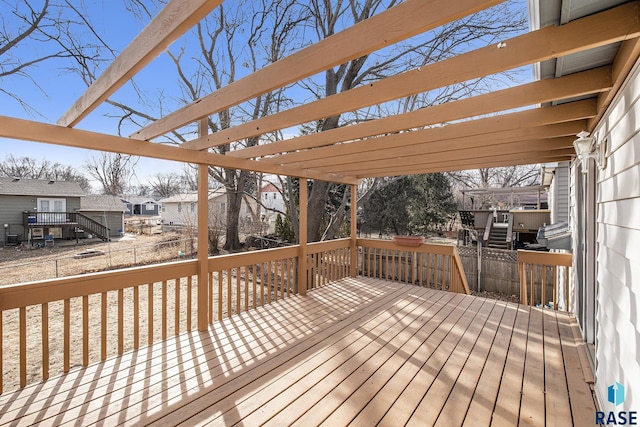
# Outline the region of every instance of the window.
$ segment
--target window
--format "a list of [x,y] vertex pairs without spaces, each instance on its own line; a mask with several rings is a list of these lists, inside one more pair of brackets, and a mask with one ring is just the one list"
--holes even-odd
[[191,212],[192,213],[194,213],[196,208],[195,209],[196,205],[193,201],[190,206]]
[[183,203],[179,202],[177,208],[178,213],[182,212],[182,204]]

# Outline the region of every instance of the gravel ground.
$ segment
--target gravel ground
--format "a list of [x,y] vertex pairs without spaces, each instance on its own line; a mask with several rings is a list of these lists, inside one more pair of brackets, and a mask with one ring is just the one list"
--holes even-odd
[[519,303],[519,298],[517,295],[486,291],[476,292],[478,291],[472,291],[472,295],[476,296],[490,299],[494,299],[508,302]]

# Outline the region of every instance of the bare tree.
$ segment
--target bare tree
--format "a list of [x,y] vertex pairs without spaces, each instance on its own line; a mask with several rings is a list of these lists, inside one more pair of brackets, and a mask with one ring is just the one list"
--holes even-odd
[[34,87],[40,90],[46,95],[45,91],[31,78],[30,71],[45,61],[58,60],[61,69],[68,68],[70,63],[96,64],[101,61],[99,44],[94,43],[93,38],[85,36],[89,28],[85,25],[84,12],[81,8],[82,4],[72,3],[68,0],[46,0],[42,1],[26,0],[0,0],[0,83],[0,93],[12,99],[31,114],[38,113],[33,107],[28,105],[19,94],[13,92],[9,83],[10,79],[15,78],[31,80]]
[[102,188],[102,193],[108,195],[123,195],[127,190],[130,185],[130,181],[134,174],[134,169],[138,159],[137,157],[116,153],[110,153],[100,152],[89,157],[85,164],[85,168],[91,176],[99,182]]
[[[259,1],[240,0],[230,9],[223,4],[196,26],[195,33],[198,49],[194,52],[191,45],[178,46],[166,52],[174,64],[181,91],[178,104],[188,104],[207,94],[226,86],[244,74],[258,69],[285,56],[302,16],[295,0]],[[234,250],[240,248],[239,234],[240,220],[239,216],[241,204],[247,194],[253,195],[256,190],[256,180],[253,172],[211,167],[209,171],[210,176],[225,189],[227,197],[227,212],[224,250]],[[283,88],[260,96],[238,106],[220,111],[208,118],[209,132],[214,133],[245,121],[257,119],[278,111],[286,101]],[[123,112],[119,119],[141,125],[155,118],[139,109],[111,101],[112,105],[119,107]],[[239,145],[245,147],[256,145],[263,138],[273,138],[269,134],[214,148],[217,153],[224,154]],[[195,134],[195,128],[189,127],[181,131],[175,131],[166,137],[172,142],[179,144]],[[159,94],[156,104],[146,106],[155,111],[163,111],[163,94]]]
[[83,190],[90,192],[92,187],[87,177],[71,166],[67,165],[63,165],[57,162],[53,163],[47,160],[40,160],[30,157],[22,157],[18,158],[8,154],[0,164],[0,176],[16,178],[39,179],[43,179],[59,181],[73,181],[78,183]]
[[150,177],[149,182],[150,190],[153,196],[160,198],[165,198],[170,197],[178,193],[183,189],[180,175],[173,173],[156,173]]
[[[324,80],[311,78],[301,82],[300,86],[318,98],[327,97],[394,74],[444,59],[475,47],[479,44],[488,44],[526,30],[526,14],[524,10],[511,4],[503,4],[451,23],[385,50],[371,55],[361,57],[326,71]],[[322,119],[312,126],[306,125],[301,132],[321,132],[360,121],[409,111],[458,99],[482,92],[503,80],[516,77],[509,75],[496,79],[478,79],[422,94],[415,95],[379,106]],[[308,23],[319,40],[331,36],[344,25],[352,25],[396,4],[397,0],[347,0],[332,2],[321,0],[311,0],[307,6],[312,19]],[[342,190],[339,204],[334,202],[335,186],[326,182],[314,181],[309,196],[308,236],[311,242],[335,235],[347,216],[346,206],[348,199]],[[372,189],[384,184],[385,180],[374,180]],[[298,222],[291,218],[293,224]],[[290,214],[296,212],[290,209]]]

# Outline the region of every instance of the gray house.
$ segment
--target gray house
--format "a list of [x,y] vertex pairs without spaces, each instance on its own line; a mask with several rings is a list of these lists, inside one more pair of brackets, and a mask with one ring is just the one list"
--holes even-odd
[[18,244],[23,241],[36,242],[44,242],[57,239],[69,239],[77,237],[80,231],[107,240],[109,236],[108,227],[81,212],[81,199],[85,192],[81,188],[78,183],[69,181],[37,180],[14,178],[0,178],[0,225],[3,229],[2,240],[3,244]]
[[109,237],[118,237],[122,235],[124,231],[124,215],[127,210],[127,206],[117,196],[101,195],[89,195],[81,197],[81,206],[79,212],[97,222],[107,226],[109,230]]
[[0,225],[3,229],[3,243],[16,243],[26,240],[30,237],[40,239],[52,234],[55,238],[70,238],[74,236],[74,229],[66,225],[71,222],[66,213],[79,210],[81,196],[85,193],[76,182],[64,181],[36,180],[15,178],[0,178]]
[[126,215],[135,216],[159,216],[161,211],[161,204],[151,198],[135,197],[128,197],[120,199],[126,206]]

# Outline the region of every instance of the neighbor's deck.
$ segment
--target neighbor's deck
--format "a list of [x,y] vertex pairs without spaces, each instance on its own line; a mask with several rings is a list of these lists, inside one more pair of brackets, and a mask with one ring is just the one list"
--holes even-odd
[[126,424],[192,425],[205,422],[222,425],[243,424],[353,425],[474,425],[546,425],[593,425],[595,404],[581,366],[581,346],[574,336],[574,321],[564,314],[464,295],[363,278],[344,280],[310,292],[308,296],[287,299],[214,324],[207,333],[190,332],[140,350],[0,397],[0,425],[19,420],[20,424],[42,423],[51,425],[103,423],[107,425]]

